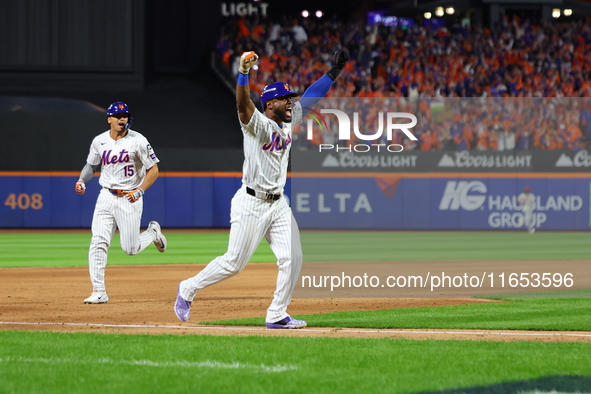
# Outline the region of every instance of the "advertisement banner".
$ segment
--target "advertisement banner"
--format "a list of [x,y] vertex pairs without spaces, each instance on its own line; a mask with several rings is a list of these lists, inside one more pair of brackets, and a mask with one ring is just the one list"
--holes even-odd
[[[354,176],[293,176],[288,181],[285,191],[301,229],[465,230],[527,230],[523,209],[518,197],[528,185],[533,196],[532,224],[535,230],[590,230],[590,214],[591,176],[573,175],[557,177],[490,176],[486,177],[418,177],[382,175]],[[0,188],[3,203],[0,207],[0,228],[90,228],[99,187],[97,176],[88,182],[86,194],[79,197],[73,189],[77,176],[0,176]],[[166,228],[227,228],[230,224],[230,202],[234,194],[241,186],[241,178],[237,176],[162,176],[145,194],[142,227],[152,220],[157,220]]]
[[497,178],[437,178],[423,179],[390,177],[322,178],[299,177],[292,180],[292,208],[301,228],[331,229],[470,230],[524,230],[528,228],[523,208],[519,201],[519,196],[528,185],[535,202],[532,213],[532,228],[539,230],[589,230],[589,208],[591,178],[525,178],[519,177]]
[[404,172],[419,173],[423,172],[434,173],[448,173],[452,172],[471,173],[545,173],[549,172],[564,173],[589,173],[591,169],[591,155],[588,150],[572,151],[565,150],[547,151],[536,150],[530,151],[502,152],[454,151],[403,151],[395,154],[383,151],[363,154],[347,151],[331,152],[325,151],[303,150],[294,154],[295,158],[292,167],[294,171],[305,172],[339,173],[346,172],[376,172],[391,173]]

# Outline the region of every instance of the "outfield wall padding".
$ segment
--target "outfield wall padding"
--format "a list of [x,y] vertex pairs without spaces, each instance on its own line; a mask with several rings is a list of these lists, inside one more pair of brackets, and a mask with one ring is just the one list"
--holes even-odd
[[[346,176],[332,174],[289,177],[285,190],[301,229],[451,230],[516,230],[524,228],[522,211],[517,202],[517,197],[527,184],[538,198],[534,216],[536,228],[542,230],[590,230],[591,174],[539,174],[531,175],[465,174],[356,174]],[[86,195],[80,196],[73,191],[78,173],[5,173],[0,174],[0,228],[89,228],[99,187],[97,176],[87,183]],[[164,173],[144,196],[143,228],[152,220],[158,220],[164,228],[229,228],[231,198],[241,185],[240,173]]]

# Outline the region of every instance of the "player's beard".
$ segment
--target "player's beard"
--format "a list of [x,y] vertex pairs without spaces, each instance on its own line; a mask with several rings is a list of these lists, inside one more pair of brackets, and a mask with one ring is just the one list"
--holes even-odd
[[[287,113],[287,110],[283,109],[275,109],[274,114],[284,123],[291,123],[292,119],[292,117],[290,114],[288,117]],[[291,111],[293,110],[289,110],[291,115]]]

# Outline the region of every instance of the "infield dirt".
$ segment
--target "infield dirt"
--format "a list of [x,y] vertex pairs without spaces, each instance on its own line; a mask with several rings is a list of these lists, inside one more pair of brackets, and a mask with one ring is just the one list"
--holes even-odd
[[[87,305],[82,302],[91,292],[87,267],[33,268],[0,268],[0,329],[35,330],[74,332],[146,333],[154,334],[263,335],[387,338],[444,339],[529,340],[544,341],[580,341],[591,342],[591,333],[525,332],[509,332],[477,330],[389,330],[310,328],[299,330],[269,330],[262,327],[211,327],[199,325],[200,321],[254,317],[264,317],[273,295],[277,271],[276,264],[258,263],[248,265],[241,274],[200,292],[193,303],[191,321],[182,324],[172,311],[179,281],[197,274],[206,265],[112,266],[107,267],[106,280],[110,302],[98,305]],[[467,298],[295,298],[288,311],[293,315],[302,315],[342,311],[369,310],[470,304],[495,301]]]

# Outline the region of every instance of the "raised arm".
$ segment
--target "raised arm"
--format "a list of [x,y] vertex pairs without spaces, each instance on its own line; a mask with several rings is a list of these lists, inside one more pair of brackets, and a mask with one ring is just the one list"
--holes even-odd
[[251,51],[249,52],[244,52],[240,59],[240,65],[236,89],[236,103],[240,121],[244,124],[248,124],[255,110],[255,106],[250,97],[249,80],[248,75],[251,68],[255,65],[258,60],[258,56],[255,52]]
[[346,63],[350,58],[348,51],[345,49],[340,49],[335,53],[334,60],[334,66],[323,76],[309,87],[302,96],[299,101],[302,106],[302,117],[304,117],[307,113],[322,97],[326,96],[332,85],[344,67]]

